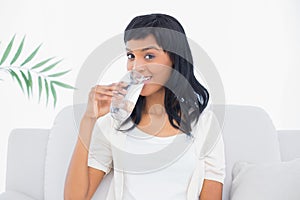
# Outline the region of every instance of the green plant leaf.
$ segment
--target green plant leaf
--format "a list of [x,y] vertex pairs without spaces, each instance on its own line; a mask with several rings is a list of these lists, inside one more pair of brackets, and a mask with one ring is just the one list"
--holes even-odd
[[33,88],[32,83],[33,85],[32,78],[30,71],[29,70],[27,71],[28,75],[29,87],[30,87],[31,95],[33,94]]
[[38,80],[39,92],[39,102],[40,104],[40,100],[42,91],[42,80],[40,76],[38,76]]
[[54,107],[56,107],[57,98],[56,91],[54,87],[53,82],[50,82],[50,86],[53,98],[54,98]]
[[55,57],[50,57],[52,58],[49,58],[33,66],[31,69],[35,69],[41,67],[42,66],[54,58]]
[[24,89],[21,81],[17,74],[11,69],[8,70],[11,75],[14,81],[14,78],[16,78],[18,83],[21,88],[23,93],[24,93]]
[[25,39],[25,36],[24,36],[21,43],[18,48],[18,49],[15,55],[10,63],[11,66],[13,63],[15,63],[15,62],[19,57],[23,48],[24,43]]
[[15,38],[15,35],[14,35],[7,47],[4,53],[0,62],[0,66],[1,65],[4,63],[10,52]]
[[76,89],[74,87],[64,83],[56,81],[52,81],[52,83],[61,87],[69,89]]
[[29,91],[30,87],[30,83],[23,71],[20,70],[20,72],[24,80],[26,85],[28,98],[29,98],[30,90]]
[[54,67],[59,63],[63,60],[62,59],[52,64],[41,71],[40,72],[40,73],[45,72],[50,70]]
[[29,55],[31,56],[28,56],[26,60],[20,65],[23,66],[30,61],[31,61],[38,51],[42,44],[41,44]]
[[48,83],[46,79],[44,79],[45,88],[46,92],[46,105],[48,105],[49,93],[49,88]]
[[65,71],[53,74],[47,76],[50,77],[58,77],[63,75],[69,72],[70,71],[72,70],[69,70]]

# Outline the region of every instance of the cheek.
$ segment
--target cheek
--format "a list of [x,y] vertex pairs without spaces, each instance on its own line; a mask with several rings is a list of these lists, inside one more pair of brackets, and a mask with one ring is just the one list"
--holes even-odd
[[148,84],[144,85],[144,86],[140,94],[142,96],[147,96],[152,94],[158,91],[162,88],[162,85],[158,84]]
[[172,70],[172,68],[168,67],[166,67],[160,70],[155,73],[153,73],[153,82],[159,84],[164,85],[164,84],[169,78],[171,74]]
[[127,62],[127,71],[129,71],[133,69],[133,67],[131,63],[129,62]]

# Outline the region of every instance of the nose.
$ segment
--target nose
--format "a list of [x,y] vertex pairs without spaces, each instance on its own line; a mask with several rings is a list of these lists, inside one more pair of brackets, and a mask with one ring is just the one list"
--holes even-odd
[[141,62],[138,62],[137,59],[136,59],[133,64],[133,68],[131,69],[138,71],[138,72],[142,72],[145,71],[146,67],[145,63]]

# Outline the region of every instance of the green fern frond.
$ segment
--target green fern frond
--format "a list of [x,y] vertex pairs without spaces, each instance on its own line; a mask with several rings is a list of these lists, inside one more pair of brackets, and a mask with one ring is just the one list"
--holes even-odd
[[33,86],[32,77],[30,72],[28,69],[27,73],[28,75],[29,86],[31,94],[32,96],[33,92]]
[[40,102],[42,91],[42,80],[41,76],[38,76],[38,80],[39,92],[39,104]]
[[[0,58],[0,66],[4,71],[8,71],[14,81],[17,81],[23,93],[27,93],[27,97],[33,96],[34,91],[33,88],[33,78],[37,77],[38,99],[39,104],[44,90],[46,98],[46,106],[48,106],[49,98],[49,93],[51,92],[53,99],[53,104],[56,108],[58,96],[55,85],[67,89],[76,89],[76,88],[68,84],[62,82],[56,79],[66,74],[72,70],[70,70],[55,72],[48,75],[44,73],[53,70],[54,70],[63,59],[56,61],[51,64],[47,64],[51,61],[56,57],[51,57],[41,61],[36,64],[29,64],[36,56],[42,44],[41,44],[26,58],[23,62],[19,62],[22,52],[24,48],[25,40],[26,36],[23,37],[15,53],[11,55],[12,50],[15,40],[16,35],[14,35],[7,46],[3,54]],[[11,56],[12,58],[9,63],[9,66],[2,67]],[[28,68],[28,65],[33,66]],[[35,70],[40,69],[39,72]],[[19,66],[18,63],[22,63]],[[26,86],[26,92],[24,91]]]
[[19,57],[23,48],[24,42],[25,40],[25,36],[24,36],[20,45],[19,46],[17,51],[15,55],[10,63],[10,65],[14,64],[15,62]]
[[21,88],[23,93],[24,93],[24,91],[22,83],[20,79],[16,73],[11,69],[8,70],[11,75],[14,81],[15,77],[16,78],[18,83]]
[[62,61],[62,59],[52,64],[41,71],[38,73],[42,73],[50,70],[56,66],[56,65]]
[[70,71],[72,70],[68,70],[66,71],[57,73],[49,75],[47,76],[50,77],[58,77],[63,75],[69,72]]
[[54,58],[55,57],[50,57],[52,58],[49,58],[33,66],[31,69],[36,69],[42,66]]
[[50,82],[50,86],[52,94],[54,101],[54,107],[56,107],[57,100],[57,96],[56,91],[54,87],[53,82]]
[[75,88],[74,87],[64,83],[57,81],[52,81],[52,83],[61,87],[69,89],[77,89]]
[[15,34],[9,43],[5,51],[4,52],[4,53],[1,59],[0,64],[1,65],[4,63],[8,56],[11,50],[15,37]]
[[20,72],[25,83],[27,91],[27,95],[29,99],[30,96],[30,83],[26,76],[22,70],[20,70]]
[[21,68],[23,66],[32,60],[35,55],[36,55],[42,44],[41,44],[29,55],[21,65]]

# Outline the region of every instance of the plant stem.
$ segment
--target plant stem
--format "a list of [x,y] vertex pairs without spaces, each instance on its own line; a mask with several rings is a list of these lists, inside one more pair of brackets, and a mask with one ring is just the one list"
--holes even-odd
[[0,70],[6,71],[6,72],[10,69],[17,69],[18,71],[22,70],[26,70],[32,72],[34,72],[36,76],[40,76],[44,79],[47,79],[48,81],[48,77],[42,74],[38,73],[34,70],[31,70],[27,68],[22,67],[22,68],[19,66],[3,66],[5,67],[0,67]]

